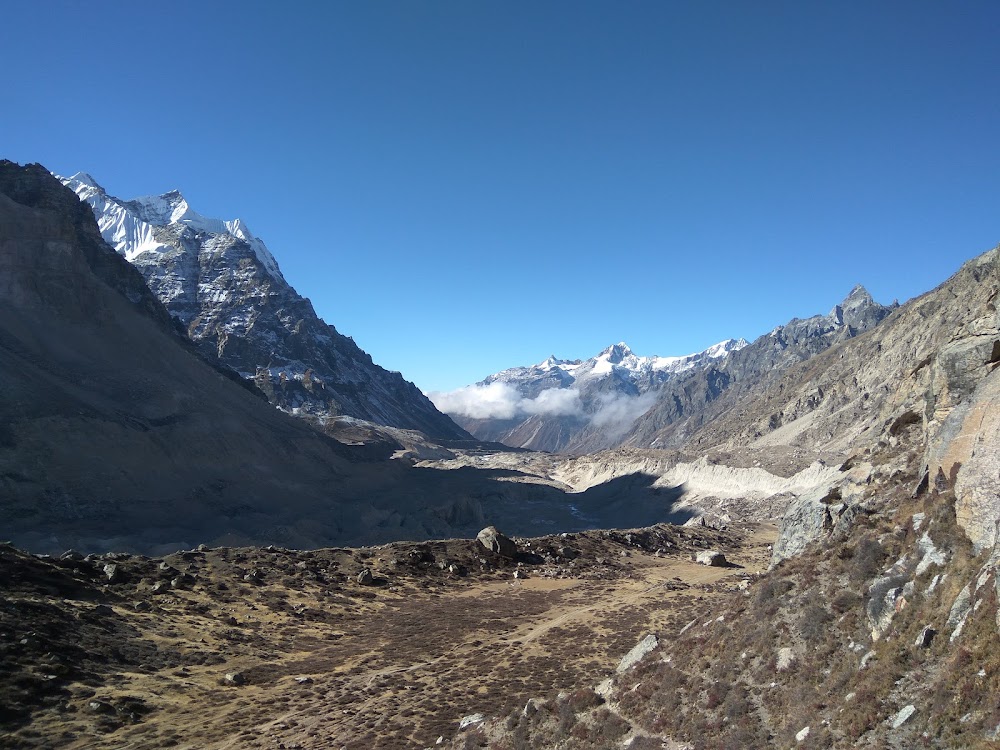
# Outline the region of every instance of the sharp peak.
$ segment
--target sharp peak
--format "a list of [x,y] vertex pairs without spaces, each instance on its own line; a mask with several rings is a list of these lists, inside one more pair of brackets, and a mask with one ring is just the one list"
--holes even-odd
[[183,194],[177,189],[172,189],[162,193],[140,196],[134,200],[147,200],[155,198],[163,199],[169,202],[178,202],[182,201],[187,202]]
[[849,299],[856,296],[862,296],[872,297],[868,291],[865,286],[859,283],[854,286],[849,293],[845,299]]
[[843,308],[872,305],[875,304],[875,300],[865,287],[861,284],[856,284],[848,294],[837,306]]
[[52,172],[54,177],[64,183],[78,183],[92,187],[102,192],[106,192],[104,188],[87,172],[80,171],[67,178]]
[[632,351],[626,342],[620,341],[607,347],[600,353],[609,353],[615,350],[619,350],[625,352],[630,352]]

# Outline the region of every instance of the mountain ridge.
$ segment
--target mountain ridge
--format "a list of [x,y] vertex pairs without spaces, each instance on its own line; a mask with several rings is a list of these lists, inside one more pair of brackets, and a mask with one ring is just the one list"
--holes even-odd
[[553,356],[534,366],[508,368],[485,378],[477,384],[445,394],[433,394],[439,407],[479,439],[501,442],[509,446],[581,455],[617,447],[682,449],[692,434],[717,416],[746,391],[763,388],[787,368],[879,324],[899,303],[881,306],[860,283],[827,313],[791,320],[752,341],[730,338],[696,354],[677,357],[637,357],[623,341],[612,345],[588,360],[559,360]]
[[321,428],[337,416],[344,415],[392,427],[421,431],[434,439],[465,440],[472,437],[442,413],[412,384],[398,373],[379,367],[354,341],[320,319],[309,300],[300,296],[285,280],[272,254],[240,219],[226,221],[204,217],[192,209],[179,191],[125,201],[109,194],[86,172],[59,179],[91,206],[104,239],[139,270],[154,293],[200,349],[253,382],[279,409],[306,418]]
[[573,452],[582,436],[595,435],[600,442],[596,449],[611,447],[617,435],[625,431],[630,421],[652,404],[651,393],[672,377],[737,350],[747,343],[741,339],[726,339],[696,354],[669,357],[636,355],[624,341],[613,344],[587,360],[562,360],[552,356],[535,365],[510,368],[488,376],[475,385],[447,393],[431,395],[442,410],[451,413],[454,419],[480,439],[501,442],[512,447],[540,450]]

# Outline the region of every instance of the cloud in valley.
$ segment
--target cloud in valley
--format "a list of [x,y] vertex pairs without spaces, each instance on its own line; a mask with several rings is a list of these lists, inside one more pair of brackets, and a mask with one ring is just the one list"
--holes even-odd
[[638,418],[652,407],[656,401],[656,393],[648,392],[639,396],[627,396],[623,394],[610,395],[606,394],[599,397],[598,408],[591,418],[591,426],[602,429],[610,436],[615,437],[624,433]]
[[526,398],[519,393],[516,388],[506,383],[494,382],[484,386],[473,385],[446,392],[435,392],[428,395],[438,409],[446,413],[477,419],[504,419],[521,418],[532,415],[559,416],[582,415],[583,411],[578,391],[574,389],[550,389],[543,391],[535,398]]
[[621,394],[600,394],[593,413],[585,413],[579,391],[575,388],[553,388],[542,391],[536,398],[527,398],[521,395],[514,386],[498,381],[484,386],[473,385],[446,392],[435,392],[428,395],[438,409],[446,413],[473,419],[519,419],[534,415],[547,416],[574,416],[588,419],[593,427],[615,434],[624,433],[633,422],[653,405],[656,399],[653,392],[638,397]]

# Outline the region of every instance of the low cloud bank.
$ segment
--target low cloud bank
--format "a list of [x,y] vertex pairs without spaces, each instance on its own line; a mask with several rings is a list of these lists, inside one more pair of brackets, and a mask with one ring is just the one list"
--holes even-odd
[[437,408],[445,413],[459,415],[475,419],[509,419],[534,415],[559,416],[582,415],[583,411],[578,392],[574,389],[550,389],[543,391],[535,398],[524,398],[511,384],[494,382],[485,386],[471,385],[448,392],[435,392],[427,395]]
[[536,398],[527,398],[521,395],[514,386],[499,381],[484,386],[473,385],[446,392],[435,392],[427,395],[437,408],[445,413],[475,419],[522,419],[533,415],[548,416],[573,416],[588,420],[592,426],[613,433],[622,433],[640,416],[654,405],[656,398],[655,393],[650,392],[640,396],[628,396],[621,394],[601,394],[594,405],[596,409],[586,412],[578,390],[574,388],[553,388],[542,391]]
[[598,407],[590,420],[593,427],[602,429],[610,437],[615,438],[625,433],[634,422],[654,405],[656,401],[656,395],[653,391],[637,396],[602,394],[599,398]]

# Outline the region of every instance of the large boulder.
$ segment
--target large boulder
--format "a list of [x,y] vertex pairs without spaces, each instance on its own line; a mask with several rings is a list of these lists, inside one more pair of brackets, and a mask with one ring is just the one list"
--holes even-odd
[[489,526],[480,531],[477,537],[477,541],[488,550],[503,557],[510,558],[514,558],[517,553],[517,548],[515,543],[509,538],[500,532],[493,526]]
[[728,562],[724,554],[717,550],[703,550],[698,552],[695,558],[696,562],[703,565],[714,567],[728,567]]

